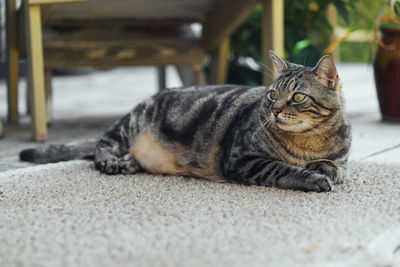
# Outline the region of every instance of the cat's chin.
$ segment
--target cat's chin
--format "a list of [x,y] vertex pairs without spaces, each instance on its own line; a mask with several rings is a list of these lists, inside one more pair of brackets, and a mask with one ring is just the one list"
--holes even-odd
[[304,123],[298,122],[294,123],[281,120],[276,120],[274,124],[274,127],[278,130],[283,132],[292,133],[303,133],[306,129],[303,124]]
[[277,130],[285,132],[297,132],[295,125],[292,125],[286,122],[276,122],[274,125]]

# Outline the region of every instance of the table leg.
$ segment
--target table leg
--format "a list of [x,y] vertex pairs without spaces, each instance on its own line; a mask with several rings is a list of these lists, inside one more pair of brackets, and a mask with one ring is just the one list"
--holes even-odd
[[272,63],[269,58],[269,50],[272,50],[279,55],[282,56],[284,55],[284,0],[263,0],[262,27],[262,52],[264,61],[263,78],[263,84],[268,85],[273,81],[275,76],[275,72]]
[[25,8],[26,22],[26,35],[27,61],[29,81],[29,89],[31,92],[31,100],[32,128],[32,135],[35,140],[40,142],[47,140],[47,128],[46,123],[47,119],[46,114],[45,93],[44,72],[43,54],[42,35],[41,14],[39,5],[29,5],[27,4],[23,7]]
[[17,17],[16,0],[6,0],[7,32],[7,61],[8,75],[7,79],[8,99],[8,118],[11,123],[18,123],[19,119],[18,106],[18,62],[19,54],[17,40]]
[[211,76],[211,83],[214,84],[222,84],[226,83],[227,77],[228,62],[229,42],[229,38],[225,38],[222,42],[217,49],[213,56],[213,62]]

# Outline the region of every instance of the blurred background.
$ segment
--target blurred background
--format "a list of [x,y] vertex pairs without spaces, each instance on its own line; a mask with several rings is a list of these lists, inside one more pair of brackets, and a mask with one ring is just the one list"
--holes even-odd
[[[373,60],[376,41],[373,33],[380,6],[388,0],[305,0],[301,1],[291,0],[284,0],[284,40],[285,56],[289,61],[310,66],[314,65],[323,53],[333,53],[337,61],[344,62],[360,62],[369,63]],[[262,63],[261,34],[261,20],[262,8],[259,4],[230,37],[228,82],[240,84],[261,84],[260,63]],[[6,50],[5,31],[5,0],[0,0],[1,17],[0,26],[0,42],[1,78],[4,79],[5,73]],[[210,62],[204,66],[207,74],[211,64]],[[22,64],[22,74],[24,68]]]
[[[372,63],[376,47],[376,41],[373,33],[379,10],[387,0],[306,0],[302,1],[290,0],[284,0],[284,38],[285,58],[292,62],[308,66],[314,66],[320,57],[326,53],[334,55],[336,61],[346,63]],[[248,70],[252,65],[255,70],[256,65],[249,63],[253,60],[257,63],[262,63],[260,32],[261,7],[259,5],[246,20],[231,36],[230,64],[228,81],[233,83],[260,84],[261,78],[259,74]]]

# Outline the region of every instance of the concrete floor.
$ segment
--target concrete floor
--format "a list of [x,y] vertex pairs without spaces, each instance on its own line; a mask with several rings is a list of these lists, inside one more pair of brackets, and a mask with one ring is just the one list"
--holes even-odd
[[[131,109],[135,104],[156,92],[157,84],[156,69],[148,67],[141,68],[121,68],[100,71],[83,75],[67,76],[58,76],[53,78],[53,121],[49,129],[49,143],[59,143],[79,139],[95,138],[99,135],[113,122]],[[338,64],[338,71],[343,83],[343,90],[345,95],[347,111],[350,117],[353,127],[353,143],[349,160],[398,163],[400,172],[400,123],[381,122],[371,66],[363,64]],[[31,164],[18,161],[17,155],[21,149],[38,145],[30,140],[29,118],[26,114],[25,98],[26,94],[26,82],[21,78],[20,85],[20,102],[21,124],[17,126],[4,123],[5,131],[5,136],[0,141],[0,171],[30,166]],[[0,119],[5,123],[6,117],[6,82],[0,81]],[[167,77],[168,87],[181,86],[181,84],[173,67],[168,68]]]

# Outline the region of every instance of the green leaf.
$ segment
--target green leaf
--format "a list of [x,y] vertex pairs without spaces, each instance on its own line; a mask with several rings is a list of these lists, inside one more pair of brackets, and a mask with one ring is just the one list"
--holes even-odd
[[394,10],[397,17],[400,18],[400,1],[396,1],[394,5]]
[[293,50],[294,53],[297,53],[309,46],[310,46],[311,42],[310,40],[300,40],[302,41],[298,41],[295,46]]
[[345,1],[339,0],[333,3],[335,6],[337,10],[339,15],[343,18],[346,23],[349,23],[349,15]]

